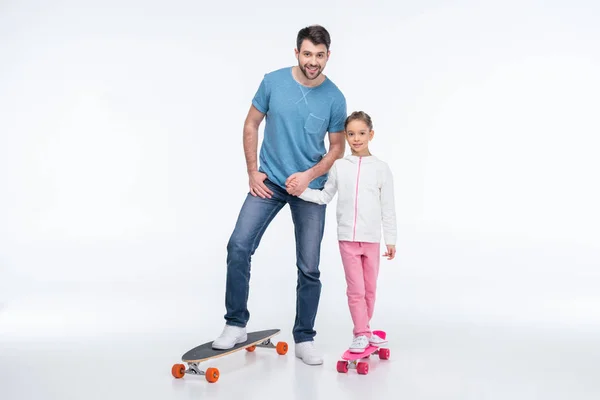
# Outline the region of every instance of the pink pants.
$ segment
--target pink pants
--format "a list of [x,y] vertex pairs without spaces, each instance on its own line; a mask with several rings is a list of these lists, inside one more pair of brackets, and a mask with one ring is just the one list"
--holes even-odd
[[370,321],[373,315],[376,296],[376,287],[380,261],[380,243],[374,243],[339,241],[339,246],[347,284],[347,295],[350,312],[354,325],[353,334],[356,336],[363,335],[371,337]]

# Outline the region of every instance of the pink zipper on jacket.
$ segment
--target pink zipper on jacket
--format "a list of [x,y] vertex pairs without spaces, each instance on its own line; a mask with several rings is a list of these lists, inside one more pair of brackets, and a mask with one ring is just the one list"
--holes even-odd
[[355,201],[355,210],[353,232],[353,241],[355,240],[356,228],[358,209],[358,201],[359,183],[360,171],[361,167],[362,155],[359,159],[358,167],[356,184]]

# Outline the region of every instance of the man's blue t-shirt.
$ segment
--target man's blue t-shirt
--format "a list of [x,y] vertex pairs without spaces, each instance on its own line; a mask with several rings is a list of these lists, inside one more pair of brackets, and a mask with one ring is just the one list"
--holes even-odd
[[[286,179],[292,174],[310,169],[321,160],[326,153],[324,141],[327,132],[331,133],[343,131],[346,117],[346,100],[342,93],[334,83],[326,77],[323,83],[315,87],[305,87],[295,80],[292,74],[292,67],[287,67],[265,74],[252,103],[259,111],[266,114],[266,122],[259,160],[260,164],[259,171],[265,173],[272,182],[284,188]],[[327,176],[325,174],[313,180],[308,186],[314,189],[323,189]]]

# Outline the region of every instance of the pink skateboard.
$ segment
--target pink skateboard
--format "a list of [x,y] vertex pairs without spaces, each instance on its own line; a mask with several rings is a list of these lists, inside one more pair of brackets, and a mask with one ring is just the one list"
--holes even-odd
[[[340,357],[344,360],[337,362],[337,371],[341,373],[347,373],[350,367],[356,367],[358,374],[364,375],[368,374],[369,366],[368,362],[359,362],[358,360],[369,358],[371,354],[376,353],[378,354],[381,360],[387,360],[390,356],[390,349],[377,347],[377,346],[370,345],[361,353],[353,353],[348,350]],[[387,334],[383,331],[372,331],[384,340]]]

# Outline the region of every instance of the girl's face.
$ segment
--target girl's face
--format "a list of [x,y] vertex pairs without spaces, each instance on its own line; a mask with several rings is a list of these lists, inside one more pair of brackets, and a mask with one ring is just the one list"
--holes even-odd
[[374,131],[369,129],[368,125],[363,120],[353,120],[348,123],[346,130],[346,138],[353,155],[362,156],[370,155],[368,144],[374,135]]

